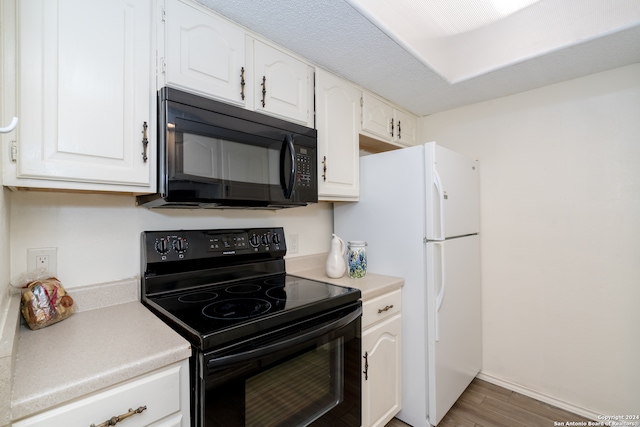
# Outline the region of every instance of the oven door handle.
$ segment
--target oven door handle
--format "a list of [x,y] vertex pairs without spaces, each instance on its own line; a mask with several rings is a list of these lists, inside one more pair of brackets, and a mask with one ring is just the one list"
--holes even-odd
[[326,334],[332,330],[338,329],[356,320],[362,313],[362,309],[359,305],[358,308],[347,315],[318,329],[314,329],[306,333],[265,346],[244,352],[226,356],[210,359],[207,363],[207,368],[212,369],[223,365],[227,365],[258,357],[284,349],[319,337]]

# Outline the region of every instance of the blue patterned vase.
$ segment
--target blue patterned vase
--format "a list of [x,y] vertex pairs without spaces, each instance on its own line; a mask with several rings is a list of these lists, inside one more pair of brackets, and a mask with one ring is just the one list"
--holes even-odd
[[350,278],[361,278],[365,277],[367,268],[367,261],[366,250],[365,248],[367,244],[365,241],[348,241],[348,274]]

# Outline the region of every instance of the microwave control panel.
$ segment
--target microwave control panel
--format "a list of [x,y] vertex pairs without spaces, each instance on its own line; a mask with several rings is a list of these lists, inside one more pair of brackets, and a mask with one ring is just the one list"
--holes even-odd
[[305,154],[306,150],[302,149],[296,153],[296,187],[312,187],[312,176],[313,172],[312,163],[312,156]]

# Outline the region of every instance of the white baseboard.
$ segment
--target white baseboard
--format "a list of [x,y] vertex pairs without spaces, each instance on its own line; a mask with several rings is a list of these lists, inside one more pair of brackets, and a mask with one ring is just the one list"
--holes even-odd
[[[509,381],[501,379],[482,372],[477,375],[477,378],[532,398],[559,408],[594,421],[602,421],[602,415],[588,409],[560,400],[556,398],[539,392]],[[571,420],[557,420],[560,421],[573,421]]]

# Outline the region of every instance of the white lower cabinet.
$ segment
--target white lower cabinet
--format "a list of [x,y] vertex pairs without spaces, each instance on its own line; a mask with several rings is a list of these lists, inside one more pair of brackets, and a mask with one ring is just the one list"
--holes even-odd
[[12,427],[43,427],[58,426],[77,427],[99,426],[114,417],[122,415],[142,407],[147,407],[139,413],[133,414],[122,421],[124,426],[131,427],[153,426],[158,427],[190,427],[190,411],[188,369],[188,359],[88,396],[13,423]]
[[362,427],[385,426],[401,409],[401,289],[367,301],[363,303],[362,334],[362,350],[363,354],[362,367]]

